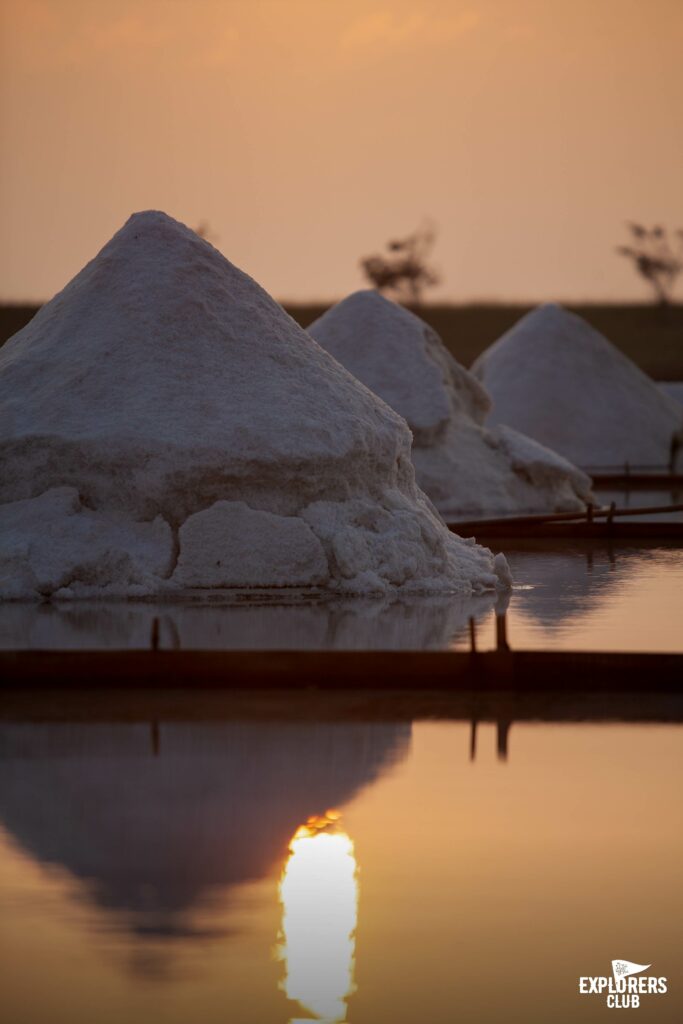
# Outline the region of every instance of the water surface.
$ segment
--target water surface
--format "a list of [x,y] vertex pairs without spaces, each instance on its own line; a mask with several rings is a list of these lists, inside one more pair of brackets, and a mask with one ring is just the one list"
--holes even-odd
[[680,797],[683,733],[679,725],[514,724],[504,760],[497,752],[495,725],[480,724],[473,754],[468,723],[316,722],[270,725],[260,722],[159,723],[154,743],[146,725],[4,723],[0,726],[0,923],[3,971],[3,1018],[15,1024],[121,1024],[224,1024],[282,1024],[302,1020],[357,1024],[524,1020],[528,1024],[605,1019],[604,999],[577,995],[579,975],[608,975],[614,957],[653,964],[652,973],[669,977],[668,995],[644,997],[637,1020],[674,1022],[683,1014],[680,951],[683,944],[683,823]]
[[469,620],[475,619],[480,649],[495,647],[495,617],[506,612],[508,639],[515,648],[595,650],[672,651],[681,650],[681,596],[683,592],[683,549],[665,545],[615,545],[601,541],[553,543],[519,541],[504,548],[513,573],[514,587],[509,599],[490,594],[468,599],[450,596],[385,599],[316,599],[279,593],[238,601],[228,595],[194,603],[70,602],[43,604],[6,603],[0,606],[0,649],[149,647],[156,619],[161,647],[217,649],[462,649],[469,645]]

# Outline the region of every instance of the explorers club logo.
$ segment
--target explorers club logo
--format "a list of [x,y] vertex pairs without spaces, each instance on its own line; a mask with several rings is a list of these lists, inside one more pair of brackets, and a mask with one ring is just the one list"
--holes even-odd
[[642,999],[655,995],[661,995],[667,993],[667,978],[643,975],[652,965],[644,965],[624,960],[612,960],[612,977],[596,977],[582,976],[579,980],[579,993],[583,995],[606,995],[607,1006],[611,1008],[639,1008]]

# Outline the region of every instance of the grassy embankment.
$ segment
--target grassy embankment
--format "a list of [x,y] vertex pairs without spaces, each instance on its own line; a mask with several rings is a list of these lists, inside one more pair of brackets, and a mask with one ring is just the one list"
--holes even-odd
[[[648,374],[658,380],[683,380],[683,305],[677,305],[664,312],[650,305],[591,305],[568,307],[590,322]],[[531,307],[519,305],[488,304],[484,305],[426,305],[418,313],[432,325],[458,360],[469,367],[478,354],[518,320]],[[36,313],[36,306],[0,306],[0,344],[23,326]],[[295,319],[305,327],[324,311],[324,305],[289,304],[287,309]]]

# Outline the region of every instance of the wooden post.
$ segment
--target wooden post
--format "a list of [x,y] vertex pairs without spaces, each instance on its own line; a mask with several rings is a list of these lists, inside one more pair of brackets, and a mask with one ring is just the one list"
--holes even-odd
[[470,762],[474,762],[476,758],[477,734],[477,730],[478,722],[474,717],[471,722],[470,741],[470,745],[469,758]]
[[507,641],[506,628],[506,615],[505,613],[501,615],[496,615],[496,647],[497,651],[509,651],[509,646]]
[[615,509],[616,509],[616,504],[613,500],[610,504],[609,509],[607,516],[607,526],[609,531],[611,531],[613,526]]
[[511,723],[509,720],[501,720],[499,719],[497,723],[497,755],[499,760],[506,761],[508,757],[509,739],[509,734]]
[[160,634],[159,618],[155,616],[153,619],[151,629],[151,646],[152,650],[157,651],[159,650]]
[[150,734],[152,753],[155,757],[159,756],[160,750],[160,733],[158,721],[152,721],[150,724]]
[[469,627],[470,649],[471,653],[476,653],[476,625],[474,617],[469,617]]

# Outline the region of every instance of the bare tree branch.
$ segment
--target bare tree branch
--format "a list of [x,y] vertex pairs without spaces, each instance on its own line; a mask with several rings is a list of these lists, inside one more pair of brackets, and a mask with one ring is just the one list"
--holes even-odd
[[631,260],[637,273],[652,287],[656,301],[663,306],[669,306],[676,281],[683,270],[683,228],[672,232],[679,242],[677,252],[674,248],[667,229],[659,225],[648,228],[634,222],[628,222],[627,227],[635,241],[633,246],[618,246],[615,251]]
[[436,231],[433,225],[427,222],[410,235],[400,239],[392,239],[386,244],[387,253],[378,253],[362,258],[360,264],[366,279],[379,291],[393,293],[399,300],[416,304],[420,303],[424,289],[439,283],[439,276],[427,261],[436,238]]

